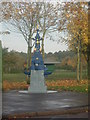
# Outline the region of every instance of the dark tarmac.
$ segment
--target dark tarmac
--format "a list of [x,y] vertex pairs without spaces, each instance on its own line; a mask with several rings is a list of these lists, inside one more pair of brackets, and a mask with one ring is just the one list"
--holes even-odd
[[[88,94],[72,92],[66,92],[66,91],[54,93],[36,94],[24,93],[20,93],[17,91],[10,91],[8,92],[4,92],[3,95],[3,111],[3,116],[17,115],[28,114],[32,116],[52,115],[52,112],[54,116],[54,112],[56,116],[59,115],[62,117],[64,117],[64,115],[68,110],[69,112],[69,113],[74,111],[74,110],[78,111],[75,113],[86,115],[88,118],[87,114],[88,116],[87,110],[85,114],[84,108],[88,107]],[[77,113],[81,110],[79,109],[82,108],[82,113]],[[65,116],[68,117],[68,115]]]

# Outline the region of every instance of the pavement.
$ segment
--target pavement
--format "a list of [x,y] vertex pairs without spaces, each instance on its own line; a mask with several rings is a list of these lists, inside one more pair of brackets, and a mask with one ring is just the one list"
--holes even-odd
[[12,91],[7,92],[3,92],[3,96],[2,97],[3,101],[2,105],[3,103],[2,113],[3,111],[3,117],[11,117],[15,116],[20,117],[22,116],[25,117],[29,116],[28,117],[51,116],[56,115],[54,116],[60,115],[58,116],[59,118],[61,114],[61,117],[69,117],[68,113],[69,114],[83,114],[82,117],[85,114],[88,118],[88,112],[87,110],[89,105],[88,104],[88,94],[83,93],[71,92],[66,91],[51,93],[32,94],[30,93],[19,93],[19,91],[12,90]]

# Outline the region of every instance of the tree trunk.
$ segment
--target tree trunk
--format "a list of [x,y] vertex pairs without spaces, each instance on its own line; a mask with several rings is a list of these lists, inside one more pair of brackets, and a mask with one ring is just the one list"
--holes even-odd
[[80,41],[80,80],[82,80],[82,54],[81,43],[81,39]]
[[90,44],[88,40],[87,52],[87,68],[88,80],[90,80]]
[[44,51],[44,40],[46,31],[45,29],[43,34],[42,41],[42,50],[43,62],[44,60],[44,56],[45,58]]
[[80,50],[80,80],[82,80],[82,54]]
[[30,53],[29,46],[28,44],[27,56],[27,70],[29,68],[30,64],[29,63],[30,59],[30,55],[29,51]]
[[30,63],[29,63],[31,67],[31,63],[32,53],[31,54],[32,47],[30,47]]
[[44,38],[43,36],[42,43],[42,52],[43,62],[44,60]]
[[[88,69],[87,70],[88,70],[88,80],[90,80],[90,50],[88,50],[88,60],[87,59]],[[90,46],[89,46],[90,47]],[[89,49],[90,49],[90,48]]]
[[78,44],[77,53],[77,81],[79,82],[80,79],[79,74],[79,64],[80,60],[79,55],[79,46]]
[[28,44],[28,48],[27,61],[27,67],[28,69],[31,65],[31,49],[32,49]]
[[[32,57],[31,52],[32,46],[31,48],[29,44],[28,43],[28,47],[27,60],[27,68],[28,72],[31,65],[31,55]],[[30,76],[27,75],[26,78],[27,83],[30,83]]]

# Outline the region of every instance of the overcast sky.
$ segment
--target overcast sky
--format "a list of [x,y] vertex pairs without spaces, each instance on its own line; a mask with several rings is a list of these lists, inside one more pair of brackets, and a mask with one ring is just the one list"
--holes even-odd
[[[1,35],[0,33],[0,39],[2,42],[3,47],[5,47],[9,48],[9,52],[11,50],[21,51],[19,52],[23,51],[21,52],[27,52],[27,44],[22,35],[20,34],[16,34],[18,33],[12,32],[10,30],[10,34],[8,35]],[[45,44],[44,46],[45,50],[46,53],[51,52],[57,52],[61,50],[62,51],[67,50],[68,46],[67,48],[67,44],[66,46],[65,43],[63,43],[59,42],[59,43],[51,41],[50,39],[45,39],[44,45]],[[0,32],[5,31],[7,31],[7,29],[5,25],[1,25],[0,23]],[[54,32],[53,38],[54,40],[58,40],[58,35],[55,33]],[[68,1],[74,1],[72,0],[63,0],[63,1],[63,2]],[[65,36],[65,34],[61,34],[63,35],[64,38]],[[57,0],[58,1],[62,1],[62,0]],[[51,1],[55,1],[55,0],[51,0]],[[85,0],[83,1],[87,1],[89,0]],[[10,0],[12,1],[14,0]],[[39,1],[41,0],[37,0]],[[46,0],[48,1],[50,0]],[[79,1],[81,0],[77,0]]]
[[[22,34],[17,33],[13,32],[10,31],[10,34],[6,35],[2,34],[4,35],[0,35],[0,39],[2,42],[2,46],[5,47],[9,48],[9,52],[11,50],[21,51],[19,52],[23,51],[21,52],[27,52],[27,44],[22,35]],[[44,44],[45,51],[46,53],[51,52],[57,52],[61,50],[62,51],[67,49],[67,46],[63,43],[59,42],[59,43],[51,41],[48,37],[48,39],[46,38],[44,43],[45,45]],[[8,31],[8,28],[7,30],[6,25],[1,25],[0,23],[0,32],[3,31],[1,32]],[[58,40],[59,37],[57,36],[59,35],[54,32],[53,37],[54,40]],[[9,27],[11,26],[9,25],[8,25]]]
[[[57,1],[60,2],[69,2],[73,1],[71,2],[76,1],[74,0],[0,0],[0,2],[12,2],[10,1],[17,2],[32,2],[30,1],[35,2],[44,2],[42,1],[48,2],[52,2],[56,3]],[[78,2],[89,2],[90,0],[76,0]]]

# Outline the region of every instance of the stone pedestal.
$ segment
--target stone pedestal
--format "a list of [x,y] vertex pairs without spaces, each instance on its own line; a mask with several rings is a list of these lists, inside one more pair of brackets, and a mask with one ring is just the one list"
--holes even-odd
[[30,87],[28,88],[28,92],[31,93],[47,93],[47,88],[45,84],[44,75],[44,70],[31,70],[31,76],[30,83]]

